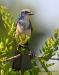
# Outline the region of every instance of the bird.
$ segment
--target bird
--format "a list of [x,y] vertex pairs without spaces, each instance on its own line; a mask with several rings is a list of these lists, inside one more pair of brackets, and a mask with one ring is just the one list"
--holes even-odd
[[[17,42],[18,48],[19,48],[23,45],[27,45],[28,47],[28,40],[25,40],[21,41],[20,37],[22,37],[22,35],[26,36],[31,37],[31,36],[33,29],[30,19],[30,16],[35,14],[32,13],[34,12],[32,12],[28,9],[23,9],[20,13],[16,24],[15,37],[16,37],[18,41]],[[22,59],[22,55],[13,60],[12,68],[16,71],[22,70],[21,69]],[[15,55],[20,54],[20,53],[17,49],[15,52]]]

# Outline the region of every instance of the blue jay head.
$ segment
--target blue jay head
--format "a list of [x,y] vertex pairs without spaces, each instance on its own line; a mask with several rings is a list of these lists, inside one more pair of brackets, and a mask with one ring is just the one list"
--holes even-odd
[[20,15],[23,17],[33,15],[33,14],[29,9],[25,9],[21,11]]

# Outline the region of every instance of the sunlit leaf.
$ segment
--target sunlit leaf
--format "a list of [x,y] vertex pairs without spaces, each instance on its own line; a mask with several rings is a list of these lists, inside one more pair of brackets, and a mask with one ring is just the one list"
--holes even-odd
[[7,38],[5,43],[8,44],[9,42],[9,38]]

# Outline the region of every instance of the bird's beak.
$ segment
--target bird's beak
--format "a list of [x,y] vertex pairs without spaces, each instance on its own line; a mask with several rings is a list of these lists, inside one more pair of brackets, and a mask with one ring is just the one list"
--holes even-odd
[[28,15],[35,15],[31,12],[29,12]]

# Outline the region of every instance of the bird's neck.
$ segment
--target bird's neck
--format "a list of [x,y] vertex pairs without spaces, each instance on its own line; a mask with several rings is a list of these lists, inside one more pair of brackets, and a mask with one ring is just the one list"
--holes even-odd
[[28,20],[29,20],[29,18],[30,20],[29,15],[28,15],[23,18]]

